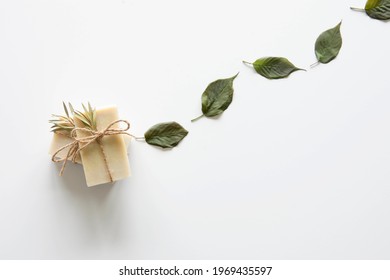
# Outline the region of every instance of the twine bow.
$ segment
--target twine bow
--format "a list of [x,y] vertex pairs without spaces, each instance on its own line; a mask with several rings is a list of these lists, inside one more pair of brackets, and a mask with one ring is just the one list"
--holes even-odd
[[[60,172],[60,176],[62,176],[66,166],[68,159],[75,163],[77,155],[85,148],[95,141],[99,144],[102,151],[106,169],[109,176],[111,182],[113,182],[112,175],[110,171],[105,153],[100,139],[106,136],[125,134],[135,138],[137,138],[125,131],[130,130],[130,123],[125,120],[116,120],[109,124],[104,130],[100,131],[96,131],[89,128],[74,128],[71,132],[70,136],[74,141],[58,149],[52,156],[52,162],[63,162]],[[58,153],[68,148],[69,149],[65,158],[57,158]],[[81,137],[77,137],[77,131],[82,131],[92,134],[89,136]],[[126,124],[126,128],[113,128],[113,126],[118,123],[122,123]]]

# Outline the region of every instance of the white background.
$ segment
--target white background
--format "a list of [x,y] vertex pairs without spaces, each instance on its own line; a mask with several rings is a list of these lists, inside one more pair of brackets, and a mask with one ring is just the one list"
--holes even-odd
[[[293,1],[242,1],[116,0],[107,1],[1,0],[0,5],[0,89],[2,100],[0,105],[1,135],[0,259],[345,259],[367,259],[390,258],[390,140],[389,121],[390,93],[388,83],[389,24],[373,20],[361,13],[350,11],[349,6],[364,7],[364,0]],[[115,184],[87,188],[81,166],[68,166],[63,177],[58,177],[59,167],[50,161],[47,151],[51,138],[48,121],[51,113],[62,113],[61,101],[71,101],[77,108],[81,102],[90,102],[96,107],[117,104],[122,118],[132,122],[131,133],[141,136],[150,126],[163,121],[177,121],[190,131],[179,147],[165,152],[141,142],[132,141],[129,153],[133,176]],[[202,119],[195,123],[189,121],[200,114],[200,97],[207,84],[217,79],[233,76],[236,72],[234,101],[219,119]],[[286,80],[268,81],[240,62],[251,61],[264,56],[283,56],[309,71],[294,73]],[[314,42],[321,32],[336,25],[341,19],[342,23],[343,46],[338,58],[329,64],[307,69],[315,61]]]

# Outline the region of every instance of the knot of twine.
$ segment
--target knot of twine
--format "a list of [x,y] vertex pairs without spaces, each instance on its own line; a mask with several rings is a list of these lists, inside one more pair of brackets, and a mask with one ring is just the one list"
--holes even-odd
[[[103,158],[105,163],[106,169],[109,176],[111,183],[113,180],[101,142],[99,140],[104,137],[107,136],[124,134],[135,138],[137,138],[125,131],[130,130],[130,123],[125,120],[116,120],[109,124],[104,130],[100,131],[96,131],[89,128],[75,128],[71,131],[70,136],[74,141],[58,149],[52,156],[52,162],[63,162],[60,172],[60,176],[62,176],[66,166],[68,160],[70,160],[74,163],[76,162],[76,158],[79,154],[81,150],[85,148],[95,141],[99,144],[103,154]],[[59,153],[69,147],[66,157],[62,158],[56,158]],[[82,131],[92,134],[89,136],[81,137],[77,137],[77,131]],[[118,123],[122,123],[126,124],[126,128],[113,128],[113,126]]]

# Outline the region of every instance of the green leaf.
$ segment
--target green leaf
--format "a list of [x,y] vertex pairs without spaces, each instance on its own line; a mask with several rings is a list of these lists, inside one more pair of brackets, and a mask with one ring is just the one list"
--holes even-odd
[[70,109],[72,115],[74,115],[75,110],[74,109],[71,103],[68,103],[68,105]]
[[369,0],[366,2],[365,9],[367,15],[374,19],[383,20],[389,20],[390,18],[390,0]]
[[61,103],[63,103],[63,107],[67,117],[69,118],[69,115],[68,110],[64,102]]
[[145,140],[148,144],[158,146],[162,148],[172,148],[179,144],[179,143],[189,132],[179,124],[175,122],[168,122],[166,123],[161,123],[157,124],[152,127],[144,134]]
[[341,22],[333,28],[327,30],[320,34],[315,43],[315,53],[318,61],[325,64],[333,60],[338,55],[342,45],[342,39],[340,31]]
[[253,63],[251,63],[244,61],[244,63],[252,65],[257,73],[268,79],[279,79],[288,77],[292,73],[296,71],[301,70],[306,71],[303,69],[298,68],[287,59],[282,57],[264,57],[257,60]]
[[238,76],[238,72],[235,76],[225,79],[220,79],[213,82],[209,84],[205,90],[202,95],[202,115],[192,120],[193,121],[197,120],[204,116],[208,117],[212,117],[217,116],[221,114],[228,108],[232,101],[234,91],[233,87],[233,83],[234,79]]

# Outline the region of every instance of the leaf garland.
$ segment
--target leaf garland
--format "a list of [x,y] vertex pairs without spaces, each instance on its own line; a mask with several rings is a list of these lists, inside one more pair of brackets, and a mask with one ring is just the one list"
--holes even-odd
[[368,0],[366,3],[365,8],[363,9],[351,7],[352,10],[357,11],[364,12],[370,17],[374,19],[385,21],[390,19],[390,0]]
[[321,33],[317,39],[315,43],[315,52],[318,62],[324,64],[328,63],[337,57],[342,46],[342,38],[340,30],[341,22],[333,28],[327,30]]
[[233,86],[233,82],[239,73],[234,76],[226,79],[220,79],[213,82],[209,84],[205,90],[202,95],[202,115],[192,120],[193,122],[203,117],[213,117],[217,116],[221,114],[228,108],[232,101],[234,91]]
[[168,122],[164,123],[160,123],[153,126],[145,132],[144,137],[145,135],[145,140],[148,144],[161,147],[162,148],[172,148],[178,145],[187,135],[188,131],[179,124],[175,122]]
[[[238,74],[229,78],[216,80],[208,85],[202,95],[202,115],[192,120],[192,122],[204,117],[214,117],[223,113],[230,105],[233,99],[233,83]],[[78,119],[88,128],[95,131],[97,130],[96,117],[96,111],[88,102],[88,108],[82,104],[84,112],[74,110],[72,105],[68,103],[69,109],[63,101],[63,108],[66,115],[52,115],[54,118],[48,121],[52,124],[51,131],[55,133],[60,132],[69,136],[75,127],[74,118]],[[163,148],[172,148],[176,146],[188,135],[188,131],[179,124],[175,122],[168,122],[164,123],[159,123],[153,126],[145,132],[144,137],[145,141],[149,144]],[[245,61],[243,63],[251,65],[258,74],[268,79],[280,79],[288,77],[291,73],[302,70],[303,71],[307,70],[297,67],[286,58],[282,57],[263,57],[252,63]],[[340,30],[342,22],[336,25],[336,26],[321,33],[315,43],[315,54],[317,58],[316,64],[321,63],[326,64],[333,60],[337,57],[342,46],[342,38]],[[355,8],[351,7],[352,10],[365,12],[371,18],[385,21],[390,19],[390,0],[367,0],[366,4],[364,9]]]
[[279,79],[288,77],[293,72],[301,70],[306,71],[306,70],[297,67],[293,64],[287,59],[283,57],[264,57],[259,59],[252,63],[245,61],[242,62],[249,65],[252,65],[256,72],[264,77],[268,79]]

